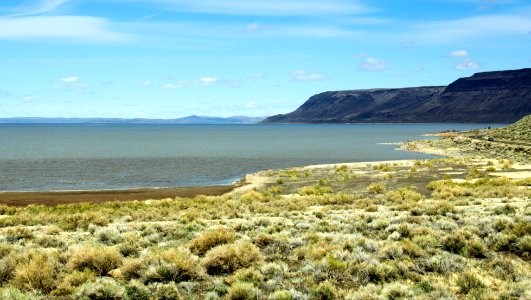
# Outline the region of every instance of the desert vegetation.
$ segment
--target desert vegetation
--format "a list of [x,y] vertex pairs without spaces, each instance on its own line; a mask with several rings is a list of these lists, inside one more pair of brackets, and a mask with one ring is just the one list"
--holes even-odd
[[[466,132],[447,132],[434,135],[442,137],[441,139],[404,142],[401,148],[408,151],[429,153],[454,157],[472,157],[495,158],[502,158],[512,162],[517,162],[527,164],[531,164],[531,115],[528,115],[517,122],[508,126],[497,128],[488,128],[480,130],[474,130]],[[509,164],[502,166],[507,169]]]
[[529,178],[511,178],[502,176],[527,167],[502,159],[447,158],[424,161],[349,164],[264,171],[254,175],[255,182],[223,196],[186,198],[95,204],[76,204],[57,206],[0,207],[0,298],[5,299],[410,299],[454,298],[461,299],[517,299],[530,297],[531,251],[531,195]]

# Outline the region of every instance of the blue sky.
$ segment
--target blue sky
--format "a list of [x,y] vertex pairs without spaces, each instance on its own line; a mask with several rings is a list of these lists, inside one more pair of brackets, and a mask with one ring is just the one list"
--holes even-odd
[[0,7],[0,117],[79,117],[174,118],[193,114],[224,116],[238,115],[263,116],[292,111],[315,93],[334,90],[431,85],[445,85],[458,78],[483,71],[531,67],[531,3],[523,0],[372,0],[271,0],[267,1],[233,0],[37,0],[20,1],[2,0]]

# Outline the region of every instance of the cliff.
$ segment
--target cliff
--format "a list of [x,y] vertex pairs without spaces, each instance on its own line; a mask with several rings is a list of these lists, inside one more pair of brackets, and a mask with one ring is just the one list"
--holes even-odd
[[376,89],[327,92],[313,96],[294,112],[286,114],[269,117],[262,123],[343,123],[376,122],[392,123],[409,122],[413,123],[424,122],[500,123],[508,123],[513,122],[531,113],[531,68],[526,69],[478,73],[470,77],[458,79],[446,87],[423,87],[388,89]]

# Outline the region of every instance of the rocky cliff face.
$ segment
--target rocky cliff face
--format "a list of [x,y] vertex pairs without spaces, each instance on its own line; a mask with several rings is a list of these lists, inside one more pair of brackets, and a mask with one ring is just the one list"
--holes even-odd
[[264,120],[264,123],[346,123],[369,122],[424,122],[505,123],[513,122],[526,115],[531,114],[531,69],[479,73],[467,78],[461,78],[446,87],[424,87],[393,89],[379,89],[326,92],[313,96],[294,112],[288,114],[273,116]]

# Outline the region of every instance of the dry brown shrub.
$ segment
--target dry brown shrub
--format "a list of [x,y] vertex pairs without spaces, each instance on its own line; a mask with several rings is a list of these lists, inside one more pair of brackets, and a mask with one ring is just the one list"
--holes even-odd
[[230,229],[222,227],[220,227],[213,230],[207,231],[202,233],[191,241],[189,248],[190,248],[191,252],[197,255],[203,255],[210,249],[223,244],[227,244],[236,241],[236,235],[234,231]]
[[96,246],[87,245],[78,248],[72,251],[68,263],[68,267],[72,269],[81,270],[88,269],[93,271],[100,275],[105,275],[110,271],[118,267],[121,263],[123,258],[119,251],[116,247]]
[[171,249],[163,252],[157,253],[146,259],[149,265],[148,269],[143,276],[145,282],[177,282],[187,281],[200,278],[202,275],[202,270],[200,267],[198,258],[190,253],[187,249]]
[[216,274],[231,273],[239,269],[253,266],[262,260],[262,256],[257,247],[247,240],[241,240],[231,244],[221,245],[214,248],[207,252],[203,262],[208,274]]
[[35,253],[30,253],[21,263],[17,265],[13,280],[14,285],[21,289],[30,290],[35,290],[47,293],[54,289],[56,285],[56,279],[58,267],[58,261],[53,257],[44,253],[37,252]]

